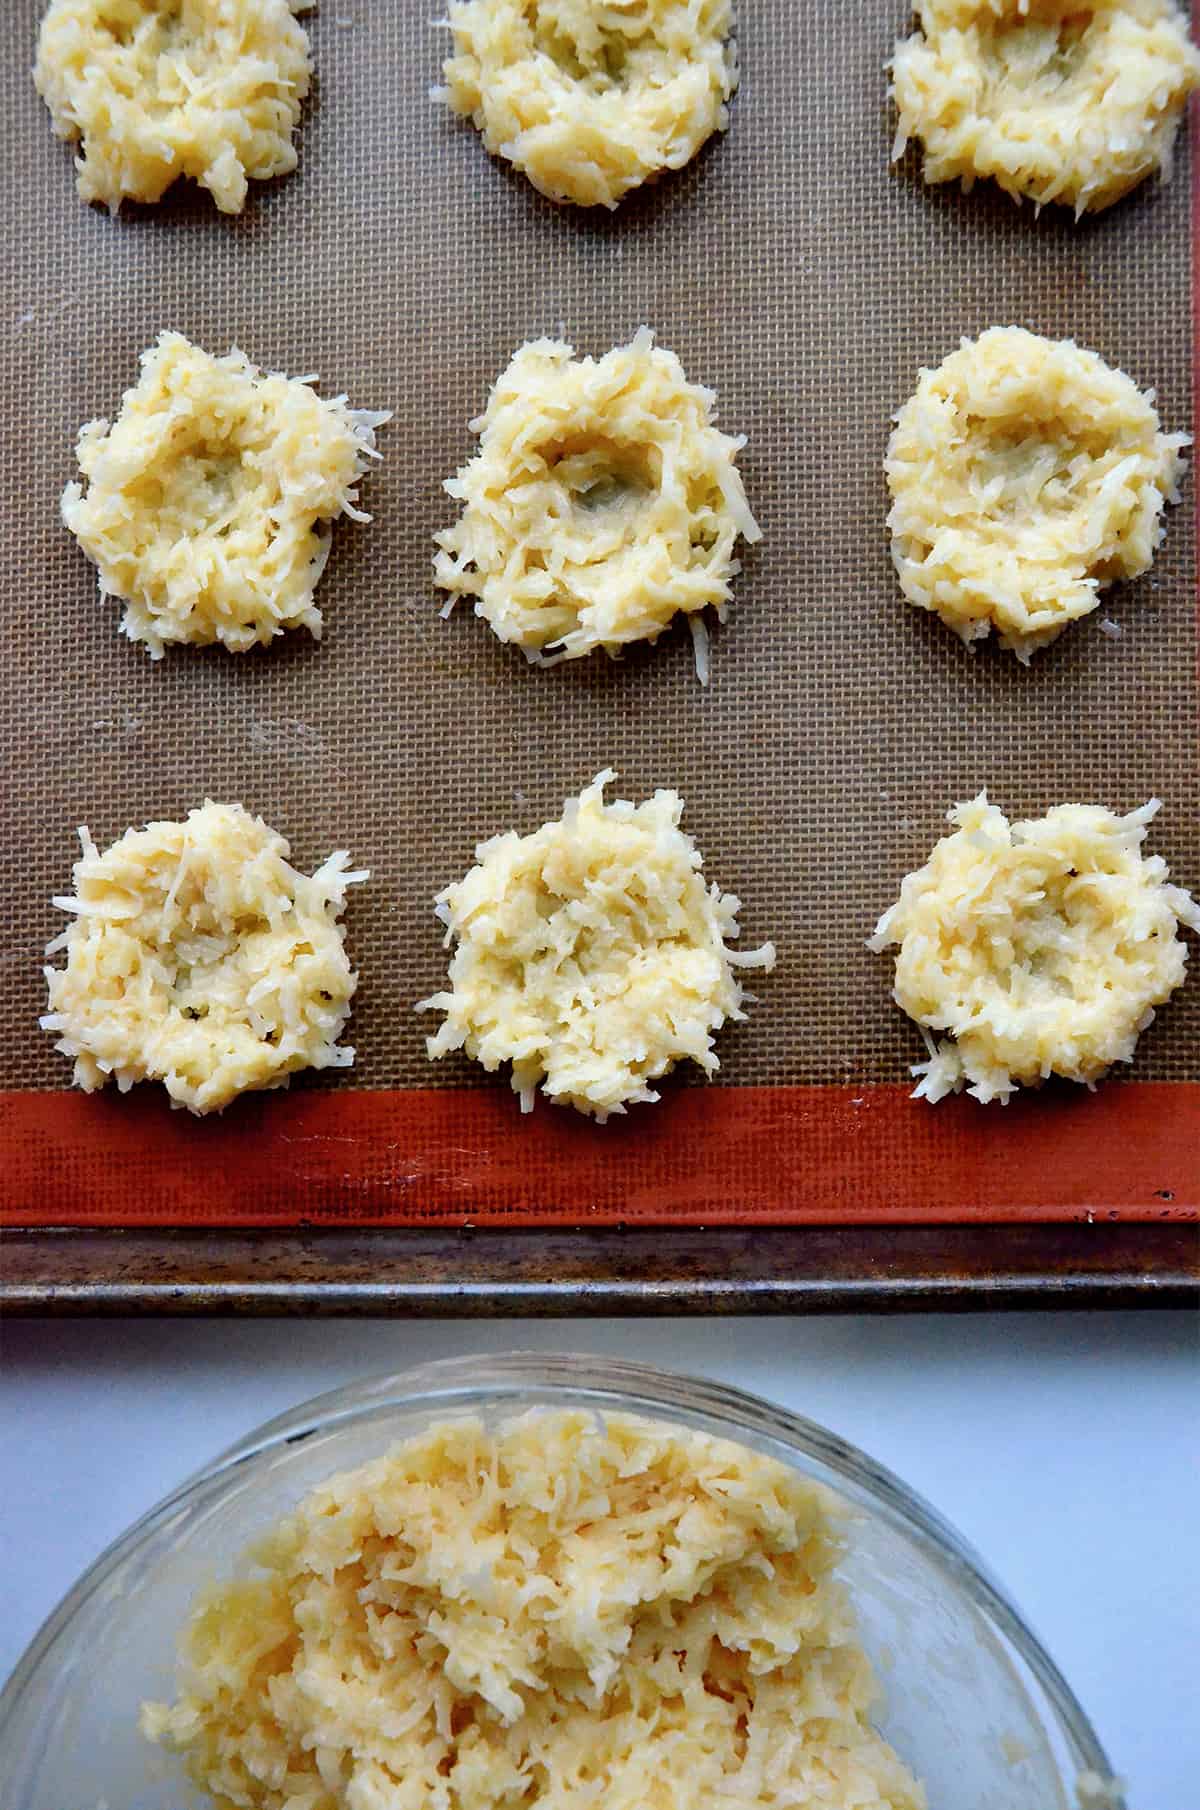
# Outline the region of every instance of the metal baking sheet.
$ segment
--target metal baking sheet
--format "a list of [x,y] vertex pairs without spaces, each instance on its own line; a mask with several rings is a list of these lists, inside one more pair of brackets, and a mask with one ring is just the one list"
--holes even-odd
[[[9,1225],[202,1229],[311,1226],[838,1225],[1193,1219],[1200,1208],[1200,987],[1184,988],[1141,1041],[1134,1075],[1098,1091],[1051,1087],[1002,1112],[959,1099],[932,1110],[906,1098],[919,1035],[889,1001],[890,968],[863,945],[879,913],[941,832],[947,807],[984,786],[1013,815],[1080,798],[1124,808],[1162,797],[1152,843],[1184,883],[1200,886],[1193,480],[1152,571],[1024,668],[989,645],[974,653],[900,598],[888,555],[881,462],[892,412],[960,336],[1011,321],[1091,345],[1155,390],[1167,426],[1193,420],[1193,235],[1188,163],[1094,219],[921,184],[915,151],[893,167],[884,62],[909,19],[903,4],[745,4],[739,23],[742,77],[728,134],[614,214],[553,207],[428,97],[447,38],[411,0],[328,0],[308,17],[320,79],[301,124],[296,175],[256,188],[242,217],[225,218],[189,186],[115,219],[76,200],[70,163],[28,78],[39,6],[19,0],[2,94],[12,191],[0,364],[10,405],[0,439],[10,629],[0,724],[8,782],[0,808],[4,1213]],[[719,1087],[670,1081],[662,1104],[601,1129],[544,1105],[523,1121],[505,1084],[456,1059],[429,1066],[413,1001],[436,989],[445,961],[430,901],[487,833],[533,828],[606,764],[626,797],[676,785],[711,875],[741,896],[746,939],[774,938],[781,958],[747,1024],[724,1031]],[[467,426],[517,344],[548,332],[598,354],[646,322],[718,396],[721,425],[749,438],[740,464],[765,539],[747,554],[731,622],[714,633],[712,688],[696,685],[686,629],[628,657],[531,670],[464,610],[443,623],[431,578],[432,536],[455,508],[440,486],[473,450]],[[151,1098],[81,1097],[38,1023],[42,958],[84,821],[102,843],[148,817],[180,815],[206,795],[241,800],[284,832],[305,865],[344,845],[373,873],[347,915],[358,970],[352,1076],[308,1079],[199,1123]],[[339,523],[321,591],[326,639],[294,634],[264,653],[176,650],[154,665],[125,641],[57,513],[79,423],[115,408],[144,348],[168,325],[217,352],[236,342],[262,365],[320,374],[325,389],[395,413],[363,493],[372,524]]]

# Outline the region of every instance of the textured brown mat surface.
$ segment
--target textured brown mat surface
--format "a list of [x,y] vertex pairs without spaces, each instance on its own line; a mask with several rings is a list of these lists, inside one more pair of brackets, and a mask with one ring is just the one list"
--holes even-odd
[[[675,784],[712,876],[741,895],[746,938],[775,937],[782,959],[749,1023],[722,1038],[723,1077],[733,1084],[902,1081],[919,1039],[888,1001],[889,967],[862,948],[877,915],[940,832],[946,807],[981,787],[1021,815],[1070,798],[1130,807],[1156,792],[1166,803],[1153,842],[1185,884],[1200,885],[1192,478],[1155,569],[1024,669],[991,648],[975,654],[900,599],[887,553],[881,461],[891,412],[962,334],[1013,321],[1087,343],[1155,389],[1168,427],[1191,423],[1188,179],[1149,188],[1095,221],[1017,209],[1001,195],[925,190],[912,159],[891,170],[883,62],[907,18],[902,4],[745,4],[733,128],[684,173],[608,215],[555,210],[427,97],[446,40],[415,0],[328,0],[309,21],[320,75],[294,177],[258,189],[240,220],[223,219],[198,191],[113,221],[76,200],[69,162],[28,79],[38,6],[19,0],[0,90],[10,191],[0,336],[7,646],[0,678],[0,754],[7,774],[0,831],[0,1025],[7,1087],[63,1087],[70,1071],[38,1028],[41,947],[62,922],[47,900],[67,885],[79,821],[105,842],[132,822],[181,813],[206,795],[243,801],[285,832],[305,865],[343,844],[375,875],[350,906],[350,940],[362,977],[352,1030],[361,1087],[460,1086],[479,1077],[466,1062],[427,1066],[413,1002],[445,971],[430,897],[467,864],[474,839],[510,825],[531,829],[603,765],[617,766],[623,796]],[[747,558],[732,622],[715,633],[712,690],[697,687],[686,630],[629,659],[531,670],[465,610],[442,624],[431,580],[431,536],[454,509],[439,486],[473,448],[466,426],[517,343],[562,328],[579,349],[599,353],[645,321],[720,398],[721,424],[750,436],[742,470],[766,538]],[[143,348],[167,325],[220,352],[233,340],[264,365],[320,373],[326,390],[396,412],[363,493],[373,525],[340,524],[320,595],[328,628],[320,646],[301,633],[251,657],[179,649],[156,665],[124,641],[56,510],[80,422],[114,410]],[[1200,1067],[1200,987],[1193,982],[1143,1040],[1138,1079],[1187,1079]],[[1123,624],[1120,641],[1098,632],[1099,613]]]

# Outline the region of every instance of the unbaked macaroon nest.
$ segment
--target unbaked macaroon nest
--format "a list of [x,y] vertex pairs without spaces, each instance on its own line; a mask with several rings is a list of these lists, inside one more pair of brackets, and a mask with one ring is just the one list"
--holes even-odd
[[456,48],[443,67],[445,82],[432,96],[475,124],[489,152],[507,159],[551,200],[615,208],[625,194],[664,171],[683,167],[712,134],[728,125],[727,103],[738,82],[732,0],[622,0],[601,6],[590,0],[450,0],[448,20]]
[[938,842],[925,866],[903,878],[899,900],[883,915],[868,946],[878,952],[897,946],[894,1000],[924,1030],[930,1058],[912,1069],[920,1079],[915,1096],[935,1101],[965,1085],[979,1101],[1006,1100],[1018,1086],[1037,1085],[1053,1074],[1091,1086],[1115,1063],[1132,1061],[1138,1037],[1186,975],[1188,951],[1178,933],[1181,924],[1200,932],[1200,908],[1182,888],[1170,884],[1166,862],[1140,852],[1159,800],[1121,817],[1100,806],[1057,805],[1040,818],[1012,824],[984,793],[949,812],[955,831]]
[[1187,435],[1162,433],[1151,391],[1143,394],[1129,376],[1069,340],[1055,343],[1018,327],[996,328],[962,345],[935,370],[922,370],[916,392],[897,414],[884,465],[893,503],[888,517],[893,559],[904,594],[913,604],[936,613],[968,643],[994,630],[1022,662],[1098,604],[1101,587],[1145,572],[1163,535],[1163,504],[1177,501]]
[[221,1109],[244,1091],[284,1086],[297,1070],[350,1067],[355,1051],[338,1044],[356,985],[339,921],[348,886],[368,879],[367,871],[351,871],[347,854],[335,851],[310,878],[291,865],[288,841],[242,807],[206,802],[181,822],[161,821],[127,832],[103,852],[81,828],[82,856],[73,869],[74,895],[53,900],[75,920],[47,949],[47,956],[66,951],[66,968],[45,968],[50,1004],[41,1026],[59,1037],[55,1048],[75,1060],[74,1081],[87,1092],[115,1080],[122,1093],[143,1079],[163,1082],[173,1102],[199,1114]]
[[1110,206],[1157,169],[1169,175],[1174,140],[1190,94],[1200,85],[1200,54],[1190,41],[1186,19],[1172,0],[922,0],[917,9],[920,30],[897,46],[892,65],[892,92],[900,115],[894,154],[900,156],[911,138],[924,144],[923,178],[930,183],[960,180],[966,190],[979,178],[992,178],[1014,198],[1071,205],[1078,216]]
[[210,192],[220,211],[239,214],[245,204],[248,179],[263,180],[291,172],[298,160],[292,137],[312,75],[309,40],[293,15],[307,9],[312,0],[52,0],[41,25],[34,78],[60,138],[82,142],[76,162],[78,192],[83,200],[104,202],[114,214],[124,199],[155,203],[179,176],[190,177]]
[[528,836],[509,831],[477,846],[475,867],[439,895],[435,910],[446,927],[445,947],[455,947],[447,989],[418,1004],[447,1014],[427,1046],[431,1059],[461,1049],[490,1072],[511,1061],[513,1087],[529,1112],[539,1083],[548,1098],[604,1120],[633,1103],[658,1099],[650,1084],[687,1058],[710,1075],[719,1068],[711,1037],[727,1020],[741,1021],[745,998],[733,969],[774,966],[773,945],[740,954],[727,946],[738,934],[739,899],[702,880],[700,852],[679,826],[684,804],[674,791],[660,790],[644,803],[604,802],[603,789],[616,775],[609,769],[564,806],[563,815]]
[[544,339],[521,347],[492,389],[485,413],[469,425],[481,437],[478,452],[443,488],[464,505],[459,522],[436,536],[435,580],[450,596],[444,615],[465,595],[502,641],[520,646],[529,660],[542,664],[586,655],[599,647],[614,656],[634,641],[654,641],[679,612],[692,626],[701,678],[707,678],[707,637],[700,613],[710,606],[723,618],[740,565],[733,555],[739,536],[752,543],[761,538],[734,461],[745,438],[726,436],[713,425],[715,394],[688,380],[678,359],[642,327],[631,342],[599,358],[576,358],[570,344]]
[[387,412],[350,409],[344,396],[323,400],[311,386],[314,380],[261,372],[236,348],[224,357],[211,356],[177,333],[165,332],[141,358],[140,380],[124,394],[116,421],[93,420],[80,429],[76,456],[87,487],[71,481],[62,498],[63,520],[98,569],[100,594],[125,601],[122,631],[158,659],[168,643],[220,644],[237,653],[268,642],[289,628],[304,627],[319,639],[323,622],[313,594],[328,557],[331,539],[319,529],[342,513],[364,523],[371,518],[357,507],[357,482],[376,452],[374,429],[391,418]]

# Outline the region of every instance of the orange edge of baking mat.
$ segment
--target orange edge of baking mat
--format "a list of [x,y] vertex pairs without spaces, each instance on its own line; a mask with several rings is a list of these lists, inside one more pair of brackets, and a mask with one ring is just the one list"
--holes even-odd
[[542,1102],[526,1117],[507,1089],[296,1092],[248,1096],[203,1125],[156,1094],[0,1093],[1,1219],[9,1225],[142,1226],[396,1225],[731,1224],[1052,1221],[1095,1215],[1132,1219],[1187,1219],[1200,1211],[1200,1083],[1116,1083],[1099,1090],[1018,1095],[1006,1108],[954,1097],[932,1108],[900,1087],[697,1088],[674,1091],[658,1107],[597,1124]]

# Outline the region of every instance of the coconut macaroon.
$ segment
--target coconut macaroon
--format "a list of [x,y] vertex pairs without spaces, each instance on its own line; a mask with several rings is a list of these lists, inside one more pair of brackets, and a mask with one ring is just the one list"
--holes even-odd
[[244,1091],[284,1086],[297,1070],[350,1067],[355,1051],[338,1044],[356,985],[339,921],[349,886],[368,879],[341,850],[329,856],[310,878],[291,865],[288,841],[242,807],[205,802],[182,822],[161,821],[127,833],[100,852],[85,827],[79,831],[83,852],[73,871],[74,894],[53,901],[75,920],[47,949],[47,956],[66,951],[66,968],[45,968],[50,1007],[40,1024],[58,1037],[56,1048],[75,1061],[74,1082],[90,1093],[115,1079],[122,1093],[141,1080],[162,1081],[174,1103],[199,1114],[219,1110]]
[[1005,1100],[1020,1086],[1038,1085],[1052,1073],[1091,1086],[1115,1063],[1132,1061],[1138,1037],[1185,977],[1188,951],[1178,933],[1181,924],[1200,932],[1200,907],[1170,879],[1164,860],[1140,852],[1159,800],[1121,817],[1100,806],[1060,805],[1035,820],[1011,823],[984,793],[948,813],[955,831],[938,842],[925,866],[903,878],[899,899],[882,917],[868,946],[877,952],[897,946],[894,999],[924,1030],[930,1058],[912,1069],[921,1078],[914,1095],[935,1101],[965,1085],[979,1101]]
[[518,1802],[533,1810],[699,1810],[714,1803],[763,1810],[783,1804],[834,1810],[924,1810],[925,1792],[870,1721],[879,1693],[838,1568],[846,1544],[846,1507],[795,1470],[737,1443],[623,1413],[533,1412],[490,1427],[467,1417],[433,1424],[379,1457],[321,1483],[194,1601],[183,1633],[177,1701],[142,1705],[142,1733],[183,1757],[191,1781],[223,1810],[511,1810]]
[[900,115],[894,154],[899,157],[912,137],[924,144],[923,178],[930,183],[959,180],[968,191],[977,178],[992,178],[1013,197],[1072,206],[1078,216],[1110,206],[1157,169],[1169,175],[1174,141],[1189,96],[1200,84],[1200,54],[1190,42],[1186,19],[1172,0],[1007,0],[919,0],[917,33],[897,45],[891,69],[893,96]]
[[604,801],[604,788],[616,775],[609,769],[564,806],[563,815],[530,835],[502,834],[476,847],[476,866],[439,895],[435,908],[446,929],[445,947],[454,949],[448,987],[416,1007],[443,1011],[446,1021],[426,1045],[432,1060],[461,1048],[490,1072],[511,1061],[513,1087],[528,1112],[539,1084],[550,1099],[603,1119],[633,1103],[658,1099],[650,1084],[687,1058],[711,1075],[719,1068],[711,1037],[727,1021],[746,1017],[735,967],[773,967],[773,945],[740,954],[726,945],[738,936],[739,900],[701,878],[702,855],[679,826],[684,804],[675,792],[661,789],[643,804]]
[[312,0],[52,0],[41,25],[34,77],[60,138],[82,143],[76,162],[78,191],[83,201],[104,203],[115,214],[123,200],[156,203],[179,176],[189,177],[209,191],[221,212],[240,213],[246,201],[248,179],[263,180],[290,172],[298,161],[292,138],[312,74],[309,40],[293,15],[306,10]]
[[598,6],[591,0],[451,0],[448,21],[456,47],[442,68],[446,83],[431,94],[477,126],[490,153],[506,158],[551,200],[615,208],[625,194],[666,170],[682,168],[710,136],[728,125],[727,103],[738,81],[731,0],[623,0],[623,4]]
[[975,341],[967,340],[935,370],[922,370],[915,395],[899,410],[884,465],[893,502],[888,518],[894,563],[905,595],[913,604],[936,613],[969,644],[993,629],[1022,662],[1096,607],[1102,586],[1145,572],[1164,533],[1163,504],[1177,501],[1187,435],[1162,433],[1151,392],[1142,393],[1130,377],[1072,341],[1053,342],[1020,328],[990,328]]
[[710,606],[723,619],[740,565],[733,555],[739,535],[751,543],[761,538],[734,462],[745,438],[726,436],[714,426],[716,394],[688,380],[676,355],[653,344],[653,333],[642,327],[631,341],[598,359],[576,358],[570,344],[543,339],[521,347],[494,386],[484,414],[469,425],[481,437],[478,452],[443,488],[464,505],[459,522],[436,536],[435,580],[450,596],[444,615],[465,595],[502,641],[515,644],[536,664],[581,657],[600,647],[613,656],[634,641],[654,641],[679,612],[690,619],[701,678],[707,679],[707,637],[700,613]]
[[140,380],[124,394],[116,420],[96,419],[80,429],[76,456],[87,487],[71,481],[62,495],[62,518],[98,571],[100,595],[125,601],[122,632],[158,659],[168,643],[220,644],[239,653],[299,626],[319,639],[323,620],[313,595],[331,546],[323,526],[342,513],[364,523],[371,518],[357,507],[357,483],[376,451],[374,429],[390,418],[389,413],[350,409],[344,396],[323,400],[311,386],[314,379],[262,373],[236,348],[223,358],[210,355],[177,333],[165,332],[141,358]]

